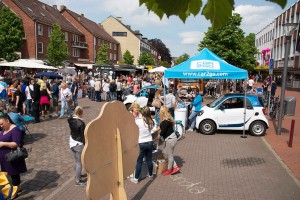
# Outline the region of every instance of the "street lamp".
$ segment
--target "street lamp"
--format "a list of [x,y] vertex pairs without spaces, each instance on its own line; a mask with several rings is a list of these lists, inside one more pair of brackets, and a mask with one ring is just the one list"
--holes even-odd
[[284,29],[284,33],[286,41],[285,48],[285,52],[284,65],[282,77],[281,90],[280,103],[278,121],[278,125],[277,129],[276,134],[279,135],[281,134],[282,122],[283,115],[284,109],[284,102],[286,83],[287,75],[288,61],[290,52],[291,40],[292,35],[294,32],[297,26],[297,23],[287,23],[282,25]]

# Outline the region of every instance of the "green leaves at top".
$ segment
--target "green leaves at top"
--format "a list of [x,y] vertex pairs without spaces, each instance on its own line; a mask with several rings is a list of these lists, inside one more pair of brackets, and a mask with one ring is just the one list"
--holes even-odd
[[189,15],[193,14],[195,16],[199,13],[202,6],[202,1],[200,0],[140,0],[140,7],[143,3],[147,7],[148,11],[152,11],[162,19],[162,18],[165,13],[168,18],[172,15],[180,16],[179,17],[184,23],[186,19]]
[[[199,14],[202,6],[202,0],[139,0],[141,7],[144,3],[148,10],[148,11],[152,11],[158,16],[162,19],[164,14],[168,17],[173,15],[178,16],[184,23],[191,14],[195,16]],[[234,10],[234,0],[208,0],[203,9],[200,15],[204,15],[207,19],[211,21],[213,30],[222,27],[226,23],[228,18],[232,16],[232,10]],[[284,8],[287,3],[287,0],[265,0],[267,1],[275,3]]]
[[288,0],[265,0],[268,1],[278,4],[280,6],[281,6],[282,9],[284,9],[285,5],[286,7],[287,1]]
[[204,7],[201,14],[205,16],[207,20],[209,20],[211,21],[213,30],[215,30],[220,27],[224,25],[228,20],[229,17],[232,16],[232,11],[234,8],[234,4],[233,0],[208,0],[207,4]]

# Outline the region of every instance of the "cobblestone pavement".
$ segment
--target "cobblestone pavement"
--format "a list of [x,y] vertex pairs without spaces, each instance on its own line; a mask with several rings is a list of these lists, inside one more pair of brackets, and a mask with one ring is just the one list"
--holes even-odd
[[[264,140],[269,143],[267,137],[272,135],[270,128],[266,137],[249,137],[245,139],[240,138],[241,132],[219,132],[215,135],[211,136],[202,135],[195,132],[187,132],[186,137],[179,142],[175,150],[176,160],[182,169],[180,174],[164,177],[159,175],[152,182],[145,179],[136,185],[126,180],[125,187],[128,199],[243,199],[268,199],[272,200],[291,199],[300,199],[300,189],[293,177],[286,169],[266,144]],[[75,199],[82,200],[87,199],[84,188],[74,186],[73,158],[68,145],[69,135],[69,129],[66,119],[48,119],[40,123],[28,125],[34,140],[27,134],[26,139],[26,148],[33,148],[27,160],[28,173],[21,175],[23,191],[18,199]],[[87,123],[99,114],[100,104],[86,99],[80,99],[79,103],[84,109],[84,118]],[[102,199],[110,199],[106,197]],[[270,143],[275,150],[274,146]]]

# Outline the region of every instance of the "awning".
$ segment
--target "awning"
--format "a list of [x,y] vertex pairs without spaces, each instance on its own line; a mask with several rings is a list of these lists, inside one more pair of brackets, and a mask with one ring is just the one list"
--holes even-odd
[[86,67],[88,69],[92,69],[93,64],[89,64],[79,63],[74,63],[74,65],[81,67]]
[[265,70],[265,71],[269,70],[269,67],[267,66],[258,66],[254,67],[254,70]]
[[24,68],[41,69],[58,69],[56,68],[51,66],[43,65],[45,64],[40,64],[41,62],[40,60],[26,59],[20,59],[13,62],[8,62],[0,63],[0,66],[17,67]]

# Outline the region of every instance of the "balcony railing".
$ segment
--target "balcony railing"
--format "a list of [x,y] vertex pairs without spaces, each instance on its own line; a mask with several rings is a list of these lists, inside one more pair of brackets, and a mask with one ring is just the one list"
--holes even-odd
[[88,47],[86,42],[80,42],[76,41],[78,42],[72,42],[72,47],[81,48],[87,48]]

